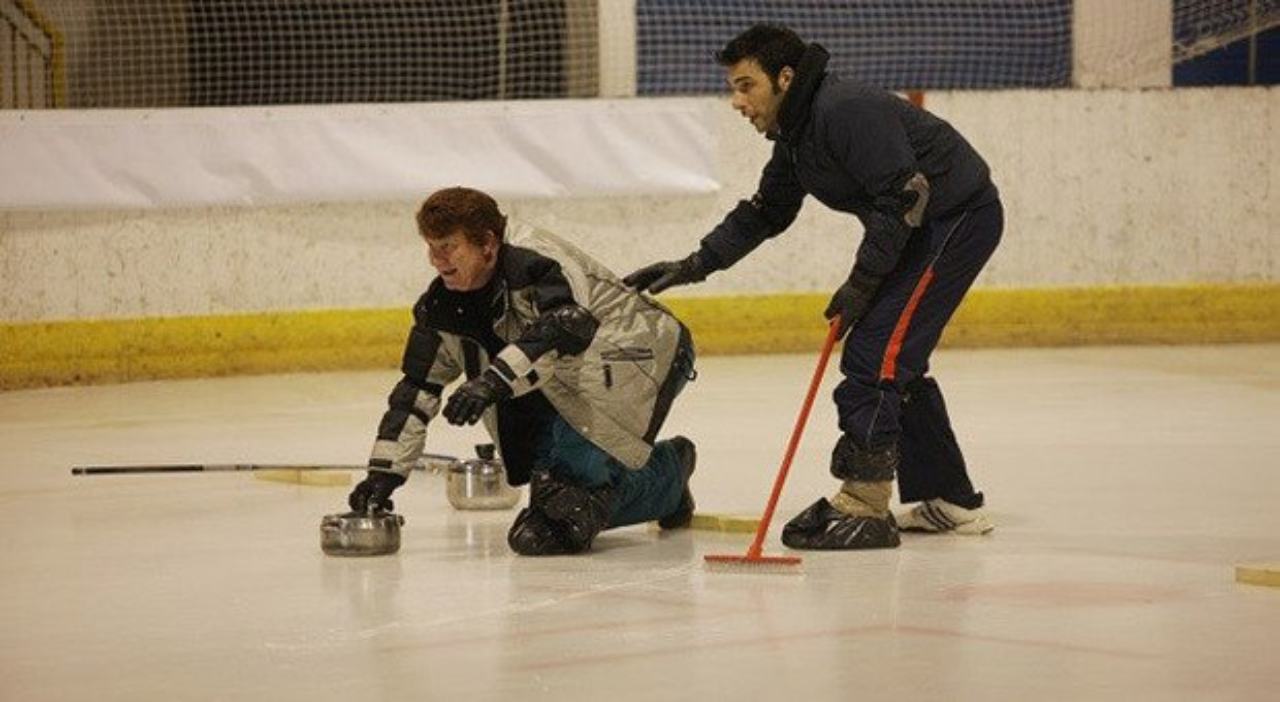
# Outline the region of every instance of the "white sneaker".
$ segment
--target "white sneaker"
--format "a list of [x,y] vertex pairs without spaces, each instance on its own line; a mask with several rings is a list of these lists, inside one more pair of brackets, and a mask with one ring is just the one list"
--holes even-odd
[[967,509],[946,501],[939,497],[916,504],[909,510],[896,516],[900,530],[936,533],[951,533],[969,535],[981,535],[989,533],[994,529],[994,525],[987,516],[983,508]]

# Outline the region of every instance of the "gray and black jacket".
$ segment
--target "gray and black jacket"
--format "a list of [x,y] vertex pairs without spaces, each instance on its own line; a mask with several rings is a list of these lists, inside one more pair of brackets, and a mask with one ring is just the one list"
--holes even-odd
[[778,133],[768,135],[775,143],[770,161],[765,166],[754,198],[743,201],[702,241],[699,254],[707,271],[728,268],[766,240],[786,229],[794,220],[807,193],[831,208],[856,215],[866,230],[856,256],[854,271],[874,279],[882,278],[894,268],[910,234],[924,222],[982,204],[997,197],[986,163],[960,134],[945,121],[884,90],[843,80],[825,69],[828,53],[818,44],[809,45],[780,108]]
[[[444,388],[461,377],[474,378],[492,366],[513,386],[513,397],[487,409],[482,421],[502,454],[511,482],[527,482],[533,446],[552,411],[565,419],[574,429],[628,468],[637,469],[648,460],[655,436],[671,405],[678,375],[690,373],[691,359],[679,349],[692,346],[688,331],[665,307],[625,286],[613,273],[564,240],[530,226],[510,225],[499,251],[496,273],[484,290],[465,293],[450,291],[437,278],[418,301],[402,364],[403,377],[391,393],[369,461],[370,469],[391,471],[406,477],[423,452],[427,426],[441,408]],[[575,320],[567,331],[556,319],[566,312]]]

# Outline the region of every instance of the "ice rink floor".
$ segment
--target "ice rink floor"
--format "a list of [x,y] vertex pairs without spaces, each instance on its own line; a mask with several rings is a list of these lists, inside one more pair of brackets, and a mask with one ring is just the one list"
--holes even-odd
[[[514,512],[458,512],[446,502],[443,477],[417,473],[395,498],[406,522],[398,555],[365,559],[327,558],[318,547],[321,516],[343,510],[347,488],[286,485],[234,474],[72,478],[72,465],[127,463],[363,463],[396,373],[390,371],[209,379],[0,393],[0,700],[595,700],[1269,700],[1280,692],[1280,589],[1235,583],[1235,563],[1280,560],[1280,345],[941,351],[933,361],[973,474],[998,526],[988,537],[905,535],[900,550],[862,553],[804,553],[803,576],[706,572],[703,554],[744,552],[749,535],[694,531],[664,534],[645,526],[605,532],[589,556],[531,559],[512,556],[504,537]],[[693,483],[700,512],[760,513],[817,355],[702,358],[699,378],[678,402],[664,434],[684,433],[698,441],[701,459]],[[826,467],[834,439],[833,361],[785,491],[767,550],[780,554],[779,524],[836,486]],[[483,435],[436,423],[427,450],[464,455]]]

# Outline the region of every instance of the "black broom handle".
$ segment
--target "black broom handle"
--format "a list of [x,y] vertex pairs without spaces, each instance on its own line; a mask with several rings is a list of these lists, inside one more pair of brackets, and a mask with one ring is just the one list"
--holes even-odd
[[[165,465],[77,466],[72,468],[72,475],[106,475],[223,472],[278,470],[333,471],[342,470],[354,471],[367,469],[366,465],[352,464],[171,464]],[[425,470],[425,462],[453,462],[458,459],[453,456],[425,453],[419,463],[414,466],[414,470]]]

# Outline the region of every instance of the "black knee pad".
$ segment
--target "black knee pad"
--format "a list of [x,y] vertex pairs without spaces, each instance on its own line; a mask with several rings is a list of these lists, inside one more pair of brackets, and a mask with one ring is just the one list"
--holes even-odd
[[614,492],[609,485],[593,488],[588,488],[551,477],[547,471],[535,471],[531,479],[531,507],[540,511],[563,532],[573,546],[582,550],[588,549],[597,534],[608,526],[613,507]]
[[851,480],[873,482],[893,480],[900,461],[898,447],[895,443],[885,447],[870,449],[862,449],[857,446],[849,435],[841,435],[833,451],[830,470],[833,476],[842,480]]
[[564,530],[547,518],[545,514],[535,508],[525,508],[520,512],[509,530],[507,539],[510,548],[518,554],[528,556],[551,555],[564,555],[578,553],[586,549],[576,547]]

